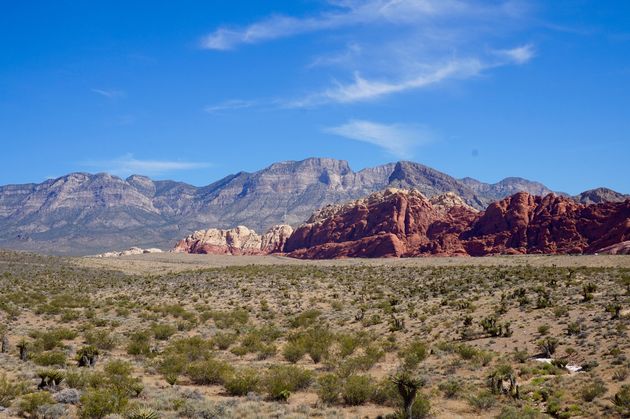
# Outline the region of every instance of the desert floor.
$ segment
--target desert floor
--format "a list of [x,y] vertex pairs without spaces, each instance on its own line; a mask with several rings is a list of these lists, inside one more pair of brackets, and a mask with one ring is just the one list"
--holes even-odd
[[403,403],[393,379],[406,377],[419,388],[414,407],[414,417],[460,418],[489,417],[623,417],[630,414],[630,338],[630,256],[533,256],[304,261],[280,257],[244,257],[173,254],[155,254],[114,258],[58,258],[0,250],[0,337],[6,336],[7,351],[0,354],[0,417],[126,417],[133,418],[292,417],[382,417],[399,414]]

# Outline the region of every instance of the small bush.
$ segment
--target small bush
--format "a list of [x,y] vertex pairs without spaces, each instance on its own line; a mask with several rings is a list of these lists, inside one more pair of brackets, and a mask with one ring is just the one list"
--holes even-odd
[[66,362],[66,356],[64,352],[58,351],[48,351],[46,352],[42,352],[34,356],[33,359],[34,363],[41,366],[65,366]]
[[425,344],[421,341],[415,340],[410,343],[399,355],[403,362],[404,367],[408,370],[416,368],[423,360],[425,360],[428,354],[428,350]]
[[186,373],[193,383],[201,385],[208,385],[223,384],[228,375],[233,372],[233,368],[227,363],[223,361],[212,359],[201,361],[197,361],[190,364],[186,369]]
[[257,390],[261,380],[258,371],[252,368],[243,368],[235,371],[224,379],[224,385],[226,390],[230,395],[237,396],[244,396],[251,392],[253,392]]
[[20,383],[20,384],[10,381],[3,373],[0,377],[0,407],[9,407],[12,401],[19,396],[25,393],[27,387],[26,383]]
[[485,390],[473,395],[469,396],[467,400],[474,409],[478,411],[483,411],[487,410],[491,408],[495,405],[496,401],[495,396],[489,391]]
[[[431,413],[431,406],[430,401],[427,396],[423,395],[422,393],[418,393],[412,405],[412,412],[411,419],[423,419],[429,417]],[[405,413],[399,410],[396,415],[397,418],[405,418],[407,417]]]
[[270,397],[275,400],[286,400],[291,393],[308,387],[311,383],[313,378],[311,372],[295,366],[282,366],[273,366],[269,368],[264,380],[264,387]]
[[85,340],[87,344],[95,347],[102,350],[109,350],[113,349],[116,345],[117,341],[115,337],[105,330],[92,330],[85,333]]
[[288,361],[292,363],[296,363],[301,360],[306,353],[306,349],[303,341],[299,340],[293,340],[295,341],[290,341],[286,343],[283,349],[283,357]]
[[26,394],[19,399],[18,404],[18,412],[22,415],[28,414],[30,417],[34,417],[37,412],[39,408],[45,405],[51,405],[56,403],[55,401],[49,392],[41,391],[43,392],[32,393]]
[[237,338],[236,334],[232,333],[217,333],[212,339],[212,343],[220,350],[227,350],[232,345],[233,345]]
[[325,403],[332,404],[336,403],[338,401],[340,388],[340,382],[339,378],[336,374],[328,373],[320,376],[317,381],[318,385],[317,392],[320,400]]
[[615,409],[623,417],[630,417],[630,385],[623,385],[620,390],[616,393],[612,399]]
[[595,399],[603,395],[608,391],[602,380],[597,379],[590,383],[585,384],[580,391],[580,395],[582,399],[586,402],[591,402]]
[[160,340],[168,340],[177,330],[175,327],[169,324],[155,324],[151,326],[151,331],[155,339]]
[[146,332],[138,332],[131,335],[129,339],[129,343],[127,345],[126,350],[129,355],[144,356],[151,356],[150,335]]
[[341,391],[341,396],[346,404],[354,406],[355,405],[360,405],[366,403],[370,398],[373,391],[370,377],[361,375],[352,375],[346,378]]
[[539,411],[534,408],[527,406],[521,408],[513,407],[509,406],[502,409],[501,413],[497,417],[497,419],[541,419],[545,416]]
[[443,392],[445,397],[450,399],[459,397],[463,387],[460,381],[453,378],[443,382],[438,385],[439,390]]
[[120,413],[126,405],[126,398],[123,404],[115,392],[109,389],[90,389],[80,397],[80,401],[81,403],[80,416],[87,419],[98,418],[103,418],[108,415],[118,413]]

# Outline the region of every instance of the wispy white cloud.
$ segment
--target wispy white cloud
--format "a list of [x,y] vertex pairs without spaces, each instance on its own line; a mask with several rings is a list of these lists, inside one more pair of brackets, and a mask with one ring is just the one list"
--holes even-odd
[[[256,101],[256,106],[270,106],[294,108],[319,106],[330,103],[348,104],[376,100],[387,96],[434,86],[449,80],[464,80],[476,77],[498,67],[524,64],[535,58],[536,50],[533,44],[522,44],[510,49],[494,49],[490,47],[495,39],[514,32],[524,25],[531,10],[526,0],[498,0],[490,2],[483,0],[329,0],[329,11],[303,17],[276,15],[244,27],[222,27],[204,37],[202,48],[221,50],[233,49],[244,44],[252,44],[319,31],[332,31],[335,35],[326,42],[343,42],[345,46],[331,52],[322,52],[306,65],[309,70],[328,70],[333,81],[328,86],[310,87],[296,98]],[[250,107],[252,101],[230,101],[205,109],[209,112]],[[352,27],[352,31],[343,31],[348,27]]]
[[242,100],[237,99],[233,100],[230,100],[213,105],[206,106],[203,110],[208,113],[213,113],[230,110],[249,108],[256,106],[258,102],[251,100]]
[[206,49],[223,50],[230,50],[242,44],[251,44],[308,33],[339,28],[361,24],[379,22],[395,24],[412,24],[417,23],[419,19],[436,16],[469,12],[473,10],[465,2],[457,0],[348,0],[344,1],[329,1],[332,5],[336,6],[336,10],[313,16],[299,18],[282,15],[277,15],[241,28],[221,27],[204,37],[201,42],[201,47]]
[[89,161],[83,163],[84,166],[119,176],[128,176],[133,174],[154,175],[158,175],[178,171],[192,170],[210,167],[211,163],[191,162],[175,160],[143,160],[134,158],[132,154],[128,153],[120,157],[111,160]]
[[521,46],[510,49],[504,50],[500,50],[496,51],[497,54],[506,58],[513,63],[518,64],[523,64],[528,62],[535,57],[536,53],[534,46],[530,44],[526,44]]
[[376,145],[397,158],[408,158],[412,157],[414,149],[419,146],[432,142],[435,138],[434,134],[425,127],[417,125],[397,124],[384,124],[363,120],[351,120],[343,124],[335,127],[324,128],[325,132],[343,137],[349,139]]
[[426,70],[409,78],[394,81],[376,80],[370,80],[362,77],[358,72],[354,74],[354,80],[347,84],[336,82],[334,87],[326,89],[322,92],[309,95],[304,98],[287,102],[287,107],[309,107],[331,102],[342,103],[350,103],[370,100],[392,94],[421,88],[436,84],[450,78],[468,78],[478,75],[487,65],[475,59],[456,60]]
[[107,98],[109,99],[113,99],[123,97],[126,95],[124,91],[116,89],[106,89],[92,88],[91,90],[92,92]]

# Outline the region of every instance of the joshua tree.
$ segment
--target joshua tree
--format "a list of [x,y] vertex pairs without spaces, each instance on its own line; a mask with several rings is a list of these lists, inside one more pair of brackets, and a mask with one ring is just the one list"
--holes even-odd
[[554,354],[559,343],[557,339],[552,337],[548,337],[538,342],[538,344],[541,349],[546,357],[549,358]]
[[86,346],[80,349],[77,353],[78,367],[94,367],[96,363],[99,353],[98,349],[90,345],[91,346]]
[[409,372],[402,371],[392,378],[392,382],[397,386],[399,393],[403,400],[403,406],[405,417],[405,419],[411,419],[413,416],[413,405],[417,392],[423,386],[423,381],[417,378],[413,378]]
[[19,351],[19,356],[20,360],[25,361],[28,359],[28,355],[29,345],[23,338],[18,344],[17,347]]
[[619,319],[622,307],[623,306],[619,303],[615,301],[607,306],[607,311],[612,314],[611,320]]
[[0,353],[8,353],[9,349],[9,342],[8,337],[4,328],[0,328]]
[[38,387],[40,390],[45,388],[56,387],[61,384],[64,378],[63,372],[58,370],[46,370],[38,372],[38,376],[40,377],[41,381]]
[[516,379],[512,367],[508,365],[500,365],[489,377],[489,383],[491,390],[494,394],[504,394],[509,395],[517,399],[520,398],[519,386],[516,383]]

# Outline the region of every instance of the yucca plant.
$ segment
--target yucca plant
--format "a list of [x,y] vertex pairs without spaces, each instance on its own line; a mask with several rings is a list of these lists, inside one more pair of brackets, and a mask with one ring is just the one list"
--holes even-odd
[[157,419],[160,417],[158,413],[152,409],[144,407],[140,407],[132,411],[128,414],[128,419]]

